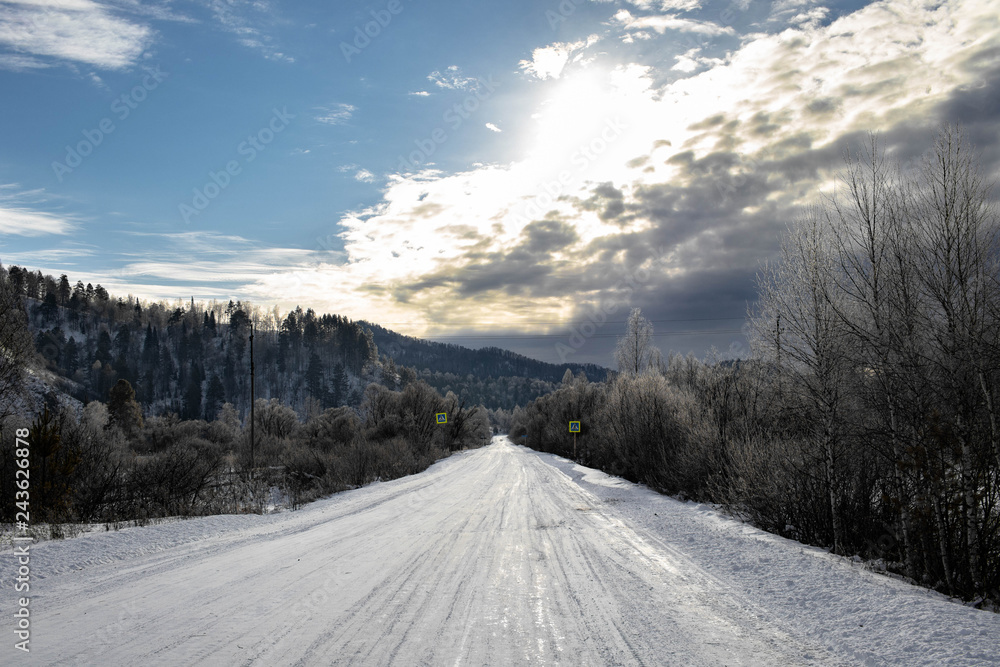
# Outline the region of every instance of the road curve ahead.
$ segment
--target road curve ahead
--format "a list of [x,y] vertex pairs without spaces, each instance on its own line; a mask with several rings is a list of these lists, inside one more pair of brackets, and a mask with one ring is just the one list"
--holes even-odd
[[[451,457],[422,474],[338,495],[296,512],[260,517],[213,517],[39,545],[34,567],[56,571],[35,584],[31,664],[397,665],[741,665],[830,664],[829,654],[797,642],[741,597],[678,551],[624,519],[610,502],[603,502],[535,453],[498,438],[489,447]],[[145,542],[160,531],[156,545]]]

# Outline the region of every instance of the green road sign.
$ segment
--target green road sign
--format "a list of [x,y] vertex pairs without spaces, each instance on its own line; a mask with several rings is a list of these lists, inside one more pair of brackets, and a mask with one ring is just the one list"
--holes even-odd
[[581,421],[569,421],[569,432],[574,433],[579,433],[581,429]]
[[447,413],[436,413],[436,422],[439,424],[446,424],[447,422]]

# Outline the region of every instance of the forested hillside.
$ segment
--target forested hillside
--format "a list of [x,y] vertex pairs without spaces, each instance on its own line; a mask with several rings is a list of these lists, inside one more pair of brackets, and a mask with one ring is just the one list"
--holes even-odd
[[[67,380],[64,390],[81,401],[104,400],[119,378],[129,381],[145,414],[175,413],[186,419],[213,419],[222,405],[230,402],[241,415],[249,408],[249,341],[251,322],[255,323],[256,396],[274,398],[302,413],[345,405],[358,406],[363,388],[372,381],[395,390],[420,379],[444,394],[451,390],[473,405],[509,410],[553,390],[566,369],[495,348],[476,350],[406,337],[372,324],[298,308],[281,316],[276,309],[267,311],[249,303],[149,302],[111,295],[100,285],[73,283],[65,273],[59,279],[13,265],[8,270],[12,291],[23,296],[36,350],[48,369]],[[598,366],[571,364],[573,370],[601,380],[607,370]]]
[[486,347],[474,350],[456,345],[424,340],[402,335],[374,323],[361,322],[372,331],[374,341],[380,351],[394,360],[396,364],[454,375],[472,375],[478,377],[527,377],[554,383],[560,382],[567,368],[576,374],[582,371],[593,381],[604,381],[608,369],[594,364],[581,364],[571,363],[559,365],[542,362],[498,347]]

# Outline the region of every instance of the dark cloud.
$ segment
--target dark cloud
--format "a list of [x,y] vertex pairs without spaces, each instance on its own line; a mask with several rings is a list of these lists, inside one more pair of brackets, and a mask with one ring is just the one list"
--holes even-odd
[[712,129],[721,125],[725,122],[725,115],[720,113],[706,118],[703,120],[689,126],[687,129],[692,131]]
[[562,220],[553,218],[533,222],[526,225],[522,233],[526,239],[520,247],[532,254],[548,254],[561,249],[576,242],[579,237],[574,227]]
[[448,234],[456,238],[466,240],[475,240],[481,238],[477,228],[470,225],[448,225],[440,227],[440,232]]
[[424,290],[448,286],[462,297],[470,297],[489,292],[499,292],[512,296],[527,295],[533,297],[543,297],[572,291],[574,281],[572,269],[553,259],[553,254],[575,243],[579,238],[576,228],[554,214],[543,219],[529,223],[522,231],[522,241],[511,250],[487,252],[488,244],[479,244],[434,272],[411,284],[396,287],[393,294],[398,302],[408,302],[416,294]]
[[838,110],[841,106],[841,99],[834,97],[821,97],[812,101],[806,106],[806,110],[810,113],[816,115],[823,115],[830,114]]
[[600,184],[591,190],[592,196],[578,205],[581,209],[597,211],[600,219],[605,222],[614,220],[625,212],[624,195],[622,191],[614,187],[611,182]]

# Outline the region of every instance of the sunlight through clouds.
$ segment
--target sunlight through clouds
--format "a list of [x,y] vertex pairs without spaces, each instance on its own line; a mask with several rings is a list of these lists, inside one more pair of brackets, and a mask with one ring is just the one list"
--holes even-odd
[[[0,3],[0,74],[16,100],[0,110],[9,128],[0,178],[45,196],[0,200],[4,261],[10,256],[76,258],[86,270],[153,289],[223,293],[285,308],[301,305],[358,318],[418,323],[411,335],[489,316],[527,329],[534,320],[567,324],[616,294],[624,277],[650,272],[629,294],[630,303],[659,316],[742,316],[755,297],[752,279],[760,261],[774,255],[780,231],[828,189],[844,150],[872,130],[881,132],[890,154],[905,162],[921,154],[942,122],[963,123],[993,169],[1000,164],[1000,22],[993,1],[882,0],[861,6],[824,5],[813,0],[707,3],[702,0],[616,0],[535,5],[471,4],[460,13],[412,3],[374,6],[217,0],[192,4],[122,0],[17,0]],[[261,152],[237,174],[223,170],[239,144],[260,128],[261,114],[286,106],[294,116],[280,149]],[[110,105],[135,89],[145,62],[171,72],[170,87],[123,118]],[[184,229],[177,218],[178,198],[214,178],[228,181],[208,208]],[[47,166],[86,138],[99,136],[90,159],[56,185]],[[94,256],[78,255],[74,235],[100,233],[108,249]],[[348,62],[336,45],[354,39],[366,45]],[[105,117],[115,131],[94,132]]]
[[[522,158],[507,164],[485,165],[456,173],[432,171],[390,178],[381,203],[340,219],[347,261],[315,267],[297,276],[297,290],[323,300],[323,283],[340,285],[335,306],[372,319],[389,317],[442,325],[474,310],[496,312],[512,323],[569,317],[565,299],[595,303],[608,295],[609,284],[628,267],[646,265],[658,251],[668,258],[654,285],[725,270],[754,271],[760,249],[731,245],[754,225],[769,229],[815,199],[823,171],[836,167],[842,138],[877,127],[887,131],[920,118],[932,124],[934,106],[974,79],[968,68],[983,45],[998,42],[996,21],[983,20],[986,3],[931,7],[903,0],[866,7],[823,28],[806,27],[753,38],[723,63],[656,89],[648,64],[609,65],[601,59],[568,73],[565,62],[586,42],[539,48],[521,68],[541,80],[544,89],[516,134],[523,138]],[[262,278],[254,288],[273,297],[280,293],[280,279]],[[689,29],[692,23],[646,22],[645,27]],[[622,25],[626,32],[638,25],[631,19]],[[726,192],[739,182],[739,198]],[[779,65],[795,62],[799,69],[779,69]],[[606,260],[617,257],[620,269]]]

